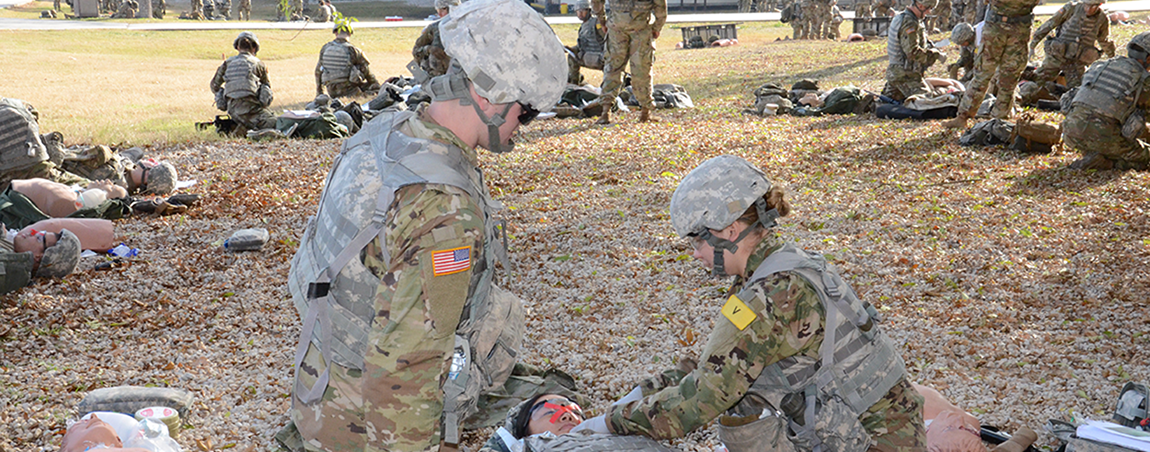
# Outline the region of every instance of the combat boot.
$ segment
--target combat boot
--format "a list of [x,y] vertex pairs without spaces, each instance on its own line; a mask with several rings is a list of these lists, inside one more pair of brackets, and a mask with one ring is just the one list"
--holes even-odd
[[640,108],[639,122],[660,122],[663,120],[658,117],[651,114],[651,109],[647,108]]
[[941,124],[944,128],[961,129],[965,129],[967,126],[967,122],[971,117],[970,113],[964,112],[954,118],[943,122]]
[[1021,427],[1009,440],[1000,444],[993,449],[992,452],[1023,452],[1032,444],[1036,441],[1037,435],[1033,430],[1027,427]]
[[611,123],[609,107],[604,106],[601,114],[594,124],[601,125],[606,125]]

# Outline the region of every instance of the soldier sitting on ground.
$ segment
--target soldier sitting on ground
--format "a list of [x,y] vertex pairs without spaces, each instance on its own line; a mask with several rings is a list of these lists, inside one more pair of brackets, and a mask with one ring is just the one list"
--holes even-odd
[[345,18],[337,14],[335,25],[332,31],[336,36],[334,40],[327,43],[322,47],[315,70],[316,94],[322,95],[325,86],[329,96],[333,98],[349,96],[373,96],[379,89],[380,84],[370,70],[370,63],[361,51],[349,42],[349,38],[354,32],[349,18]]
[[1082,84],[1073,98],[1070,109],[1062,125],[1063,139],[1066,145],[1082,153],[1083,157],[1070,165],[1073,169],[1132,169],[1145,170],[1150,164],[1150,136],[1147,132],[1146,115],[1150,108],[1150,38],[1150,32],[1143,32],[1131,39],[1127,46],[1127,55],[1096,62],[1085,72]]
[[275,116],[267,109],[273,99],[267,68],[256,56],[260,48],[259,41],[253,33],[245,31],[239,34],[232,45],[240,53],[226,60],[217,70],[209,86],[215,97],[217,108],[228,113],[232,120],[239,125],[232,133],[243,137],[247,129],[255,130],[275,128]]
[[[439,28],[440,21],[437,20],[424,28],[414,44],[412,52],[414,60],[408,64],[408,68],[415,78],[416,84],[422,84],[434,77],[445,74],[450,64],[450,59],[444,51],[444,46],[440,37]],[[435,0],[436,14],[441,18],[447,16],[452,8],[459,4],[459,0]]]
[[584,79],[579,69],[585,67],[597,70],[603,69],[606,38],[603,27],[600,27],[598,21],[592,14],[589,0],[577,0],[575,4],[576,14],[583,24],[579,27],[577,46],[567,47],[569,71],[568,84],[582,85]]
[[888,65],[886,72],[886,83],[882,91],[883,95],[900,102],[913,95],[932,93],[932,88],[924,79],[924,72],[937,61],[945,61],[945,54],[936,49],[927,39],[922,21],[936,4],[937,0],[913,0],[911,5],[892,19],[888,33],[887,43]]

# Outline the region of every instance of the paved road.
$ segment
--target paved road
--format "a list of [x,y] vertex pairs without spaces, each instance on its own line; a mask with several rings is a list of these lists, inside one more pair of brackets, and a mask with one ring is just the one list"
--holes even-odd
[[[287,29],[296,30],[301,29],[328,30],[332,25],[323,23],[281,22],[195,21],[161,22],[143,22],[139,23],[98,19],[76,20],[0,19],[0,30],[62,30],[95,29],[156,30],[188,30]],[[710,13],[708,14],[673,14],[669,16],[668,23],[706,23],[779,21],[779,13]],[[356,22],[358,28],[425,27],[430,21],[420,20],[405,20],[392,22],[383,21],[371,22]],[[1143,11],[1150,10],[1150,0],[1128,0],[1124,1],[1108,2],[1106,8],[1111,11],[1121,10],[1128,11]],[[553,24],[574,24],[579,22],[575,16],[549,16],[546,21]],[[1036,15],[1052,15],[1060,5],[1043,5],[1036,8]],[[0,8],[23,3],[27,0],[0,0]],[[847,11],[843,14],[848,20],[853,18],[853,12]]]

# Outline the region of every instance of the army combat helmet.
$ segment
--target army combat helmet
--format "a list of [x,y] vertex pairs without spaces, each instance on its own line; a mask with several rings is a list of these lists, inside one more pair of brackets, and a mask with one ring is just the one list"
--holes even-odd
[[81,249],[81,245],[77,235],[65,229],[59,234],[56,244],[44,250],[37,269],[34,276],[47,278],[62,277],[71,273],[77,267]]
[[452,9],[460,4],[460,0],[435,0],[435,7],[438,11],[438,9]]
[[973,28],[970,24],[963,22],[955,25],[952,31],[951,38],[951,42],[960,45],[967,45],[964,43],[972,43],[975,38],[975,32]]
[[1127,45],[1127,55],[1131,58],[1135,59],[1142,63],[1145,68],[1148,56],[1150,56],[1150,32],[1143,32],[1132,38]]
[[[472,0],[455,8],[450,15],[441,20],[439,27],[445,51],[452,59],[451,67],[446,74],[433,78],[428,84],[428,90],[434,102],[457,99],[464,105],[473,105],[478,116],[488,127],[489,137],[488,150],[498,153],[513,150],[513,143],[499,143],[498,127],[505,123],[513,101],[523,105],[525,114],[520,116],[520,123],[531,120],[539,111],[549,111],[558,101],[566,85],[567,71],[565,51],[555,33],[539,14],[524,2],[517,0]],[[504,112],[488,118],[471,98],[468,86],[472,86],[479,95],[494,104],[508,104]]]
[[683,178],[671,198],[670,211],[672,225],[680,237],[692,237],[704,240],[714,248],[713,276],[725,276],[723,250],[735,252],[738,244],[749,232],[756,229],[754,223],[744,230],[733,242],[714,236],[710,231],[723,229],[731,225],[752,206],[756,208],[759,220],[757,224],[767,228],[774,227],[780,214],[776,209],[769,209],[763,195],[770,191],[772,185],[763,172],[742,158],[727,155],[716,157],[705,161]]
[[260,46],[258,39],[251,31],[242,31],[237,37],[233,43],[233,47],[237,50],[239,50],[242,43],[247,43],[247,47],[251,48],[253,53],[258,53]]
[[591,8],[589,0],[576,0],[574,3],[574,11],[585,10],[590,10]]
[[147,193],[162,195],[168,194],[174,191],[177,178],[177,171],[171,163],[165,162],[160,162],[146,170],[146,183]]

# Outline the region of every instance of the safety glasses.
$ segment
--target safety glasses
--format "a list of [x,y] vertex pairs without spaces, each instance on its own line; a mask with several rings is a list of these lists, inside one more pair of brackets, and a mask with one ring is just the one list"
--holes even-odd
[[530,414],[530,419],[534,421],[542,418],[549,417],[549,422],[553,424],[557,423],[567,412],[578,417],[581,422],[583,419],[583,414],[581,409],[577,403],[565,398],[553,398],[536,403],[531,409]]

